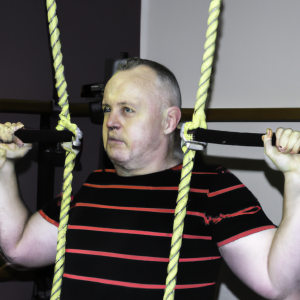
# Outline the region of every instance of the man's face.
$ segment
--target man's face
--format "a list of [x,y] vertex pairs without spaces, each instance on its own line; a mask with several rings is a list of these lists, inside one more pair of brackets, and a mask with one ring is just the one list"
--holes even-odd
[[133,69],[119,72],[110,80],[105,89],[103,101],[104,120],[103,129],[103,139],[104,147],[109,157],[114,164],[129,170],[140,169],[144,167],[156,157],[157,151],[161,151],[159,147],[163,131],[163,116],[158,88],[160,84],[154,71],[145,66],[140,66]]

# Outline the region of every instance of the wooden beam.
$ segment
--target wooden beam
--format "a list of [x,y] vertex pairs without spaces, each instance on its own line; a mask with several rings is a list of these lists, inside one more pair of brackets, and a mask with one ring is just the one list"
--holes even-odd
[[[272,122],[283,121],[296,122],[300,122],[300,108],[229,108],[231,109],[223,108],[216,108],[212,109],[206,109],[206,116],[207,122]],[[182,121],[187,121],[192,119],[192,115],[194,110],[190,108],[185,108],[181,110],[182,112]]]
[[51,100],[28,100],[6,99],[0,99],[0,112],[10,112],[34,114],[51,114],[53,111],[53,101]]
[[[53,114],[53,100],[29,100],[7,99],[0,99],[0,112],[20,113],[29,114]],[[90,116],[89,107],[89,102],[82,103],[70,103],[69,105],[72,116],[83,116],[88,117]],[[60,107],[56,108],[60,111]]]
[[[300,121],[300,108],[222,108],[215,108],[211,109],[209,107],[206,111],[207,122],[267,122],[284,121],[295,122]],[[34,114],[53,114],[53,100],[27,100],[5,99],[0,99],[0,112],[6,112]],[[71,116],[90,117],[89,105],[88,101],[81,103],[70,103],[70,108]],[[182,121],[189,121],[192,119],[193,109],[191,108],[182,108]]]

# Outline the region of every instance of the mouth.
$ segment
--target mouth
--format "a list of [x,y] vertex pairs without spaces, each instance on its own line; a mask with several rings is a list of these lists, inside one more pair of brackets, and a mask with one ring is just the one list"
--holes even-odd
[[122,144],[125,143],[121,140],[114,137],[109,137],[108,135],[107,142],[109,144]]

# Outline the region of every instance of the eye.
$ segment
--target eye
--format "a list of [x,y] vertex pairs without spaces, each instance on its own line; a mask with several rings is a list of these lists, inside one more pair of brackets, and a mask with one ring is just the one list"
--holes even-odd
[[112,110],[108,107],[103,107],[103,113],[107,113],[111,111]]
[[126,113],[132,113],[133,111],[133,110],[127,107],[125,107],[124,110]]

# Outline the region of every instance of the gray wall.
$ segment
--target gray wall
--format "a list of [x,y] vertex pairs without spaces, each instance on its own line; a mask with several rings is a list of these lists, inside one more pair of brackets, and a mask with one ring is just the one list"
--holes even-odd
[[[65,74],[68,85],[69,101],[73,103],[87,101],[80,98],[81,85],[104,81],[105,60],[120,58],[120,51],[127,51],[132,56],[139,56],[140,44],[140,0],[75,0],[71,1],[57,1],[59,25],[61,33],[62,51],[64,58]],[[45,1],[1,0],[0,5],[0,38],[1,42],[0,53],[0,99],[16,99],[51,100],[53,92],[52,64],[49,49],[48,32],[45,5]],[[89,118],[73,117],[72,122],[76,123],[84,133],[83,151],[81,156],[82,170],[74,172],[73,189],[76,192],[85,180],[89,173],[98,168],[100,152],[102,151],[101,136],[102,127],[91,123]],[[19,182],[23,198],[33,212],[36,208],[37,172],[37,161],[38,145],[34,144],[33,149],[24,159],[18,162],[17,167]],[[0,300],[30,299],[33,286],[30,273],[14,274],[14,281],[5,281],[9,274],[3,269],[0,273]],[[40,116],[19,114],[8,114],[0,113],[0,123],[21,121],[28,127],[39,128]],[[60,193],[62,181],[62,169],[58,168],[56,173],[55,194]]]
[[[248,0],[223,0],[219,45],[215,72],[213,96],[210,104],[210,108],[257,107],[297,107],[300,88],[297,80],[300,75],[300,61],[298,57],[300,46],[298,37],[300,2],[295,0]],[[141,43],[141,57],[151,58],[163,63],[172,70],[178,78],[182,91],[184,107],[194,107],[196,90],[200,76],[200,71],[207,24],[209,1],[193,0],[142,0]]]
[[[208,108],[251,108],[274,107],[299,107],[300,86],[298,80],[300,73],[300,61],[298,57],[300,43],[298,38],[300,3],[294,0],[253,0],[249,1],[231,0],[223,0],[216,63],[214,71],[212,96]],[[184,109],[194,107],[200,72],[207,24],[209,1],[193,0],[142,0],[141,35],[141,57],[158,61],[171,69],[178,79],[182,92]],[[283,176],[266,165],[263,159],[263,149],[226,146],[208,145],[205,161],[225,165],[249,188],[258,199],[269,218],[278,225],[281,219],[282,211]],[[233,275],[224,264],[221,274],[222,283],[216,299],[223,300],[258,300],[262,298],[254,294]],[[264,133],[268,126],[274,130],[278,127],[300,129],[300,123],[229,123],[208,123],[208,128],[231,131]]]

